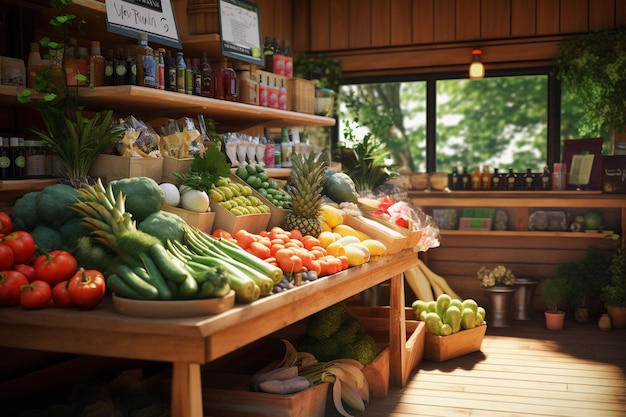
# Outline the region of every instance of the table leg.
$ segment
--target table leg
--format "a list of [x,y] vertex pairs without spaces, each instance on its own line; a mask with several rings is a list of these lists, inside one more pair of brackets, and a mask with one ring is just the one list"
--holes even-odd
[[200,366],[199,364],[174,362],[173,365],[171,394],[171,417],[203,417],[202,396]]
[[403,387],[407,382],[408,376],[404,372],[408,359],[408,355],[406,349],[406,332],[405,309],[404,279],[403,274],[399,274],[391,278],[390,289],[390,300],[389,331],[390,343],[389,341],[390,357],[390,383],[396,386]]

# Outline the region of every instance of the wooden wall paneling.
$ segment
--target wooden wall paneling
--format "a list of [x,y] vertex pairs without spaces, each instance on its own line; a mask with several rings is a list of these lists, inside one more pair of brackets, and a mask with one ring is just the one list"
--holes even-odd
[[626,25],[626,1],[620,0],[616,0],[615,11],[615,18],[614,27],[616,28],[621,27],[625,27]]
[[434,0],[412,0],[412,44],[424,44],[433,42],[435,33],[434,26]]
[[481,35],[481,0],[456,0],[455,23],[455,40],[459,41],[464,40],[473,40],[480,39]]
[[330,6],[330,40],[331,50],[344,50],[349,48],[349,32],[350,22],[349,18],[350,12],[350,5],[348,1],[342,0],[344,1],[333,1]]
[[528,36],[534,36],[536,33],[536,0],[511,0],[511,36],[515,37]]
[[329,12],[331,0],[316,0],[311,3],[310,13],[311,33],[310,51],[317,52],[324,52],[330,50],[330,33],[331,21]]
[[262,7],[269,20],[267,27],[266,25],[267,32],[264,32],[262,27],[262,35],[266,33],[282,42],[286,39],[291,41],[292,37],[291,27],[292,13],[292,4],[291,0],[262,0],[258,1],[259,7]]
[[414,12],[411,0],[391,0],[390,7],[390,45],[395,46],[406,45],[411,43],[412,23],[412,17]]
[[536,3],[536,35],[547,35],[559,33],[560,28],[559,25],[559,10],[560,0],[538,0]]
[[371,47],[382,47],[390,45],[391,35],[391,31],[396,29],[391,24],[391,0],[376,0],[371,3],[371,21],[370,25],[371,29]]
[[311,22],[310,18],[311,0],[300,0],[296,1],[292,1],[293,5],[292,11],[293,15],[291,23],[292,33],[293,38],[292,41],[292,53],[295,57],[301,54],[301,53],[309,50],[311,39]]
[[[349,0],[349,48],[354,48],[358,49],[371,47],[372,31],[377,29],[371,26],[372,19],[371,10],[372,0]],[[381,0],[373,0],[377,2]]]
[[589,30],[588,19],[588,4],[592,0],[561,0],[560,9],[560,33],[574,33],[585,32]]
[[510,0],[481,0],[481,32],[480,37],[484,39],[499,39],[509,37],[511,36],[511,5]]
[[594,0],[589,2],[589,16],[588,23],[590,31],[609,29],[613,28],[615,24],[615,16],[611,13],[606,12],[611,10],[615,11],[616,7],[616,1],[621,2],[618,0]]
[[455,26],[456,4],[455,0],[437,0],[434,4],[434,42],[447,42],[456,40]]

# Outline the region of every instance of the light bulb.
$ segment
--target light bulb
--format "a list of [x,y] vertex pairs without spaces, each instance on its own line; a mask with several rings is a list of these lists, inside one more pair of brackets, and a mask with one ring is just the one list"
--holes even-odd
[[479,80],[483,78],[485,74],[484,67],[481,61],[482,50],[478,49],[474,49],[472,52],[472,60],[471,64],[469,68],[469,75],[470,79],[475,80]]

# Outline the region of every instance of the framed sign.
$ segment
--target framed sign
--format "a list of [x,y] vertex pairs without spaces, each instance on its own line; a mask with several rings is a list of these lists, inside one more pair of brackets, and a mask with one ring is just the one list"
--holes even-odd
[[106,12],[107,30],[116,33],[131,37],[137,38],[139,32],[144,32],[148,35],[148,39],[159,44],[181,49],[181,45],[175,17],[172,4],[172,0],[105,0]]
[[601,190],[602,164],[602,152],[603,138],[584,138],[582,139],[565,139],[563,153],[562,162],[567,164],[568,174],[568,189]]
[[222,55],[228,57],[258,65],[264,65],[263,48],[261,40],[260,17],[258,4],[250,0],[219,0],[220,31]]

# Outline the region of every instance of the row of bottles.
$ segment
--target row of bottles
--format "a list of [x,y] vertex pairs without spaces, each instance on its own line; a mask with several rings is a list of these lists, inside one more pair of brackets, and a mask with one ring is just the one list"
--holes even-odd
[[495,168],[492,174],[487,166],[483,166],[482,170],[477,166],[471,174],[465,166],[460,173],[456,166],[452,168],[449,180],[449,188],[452,190],[472,190],[477,191],[481,190],[485,191],[489,190],[494,191],[504,190],[509,191],[543,191],[552,190],[552,181],[549,169],[545,167],[542,173],[533,173],[529,167],[524,174],[518,174],[511,168],[505,173],[501,173],[498,168]]
[[0,137],[0,180],[16,180],[51,177],[57,175],[62,171],[62,167],[57,157],[48,152],[43,142],[31,140],[25,140],[21,137]]
[[261,106],[284,110],[287,110],[287,92],[284,84],[284,80],[280,80],[280,86],[277,85],[277,79],[274,79],[273,85],[270,82],[269,76],[267,76],[264,83],[263,73],[259,74],[258,87],[258,104]]
[[281,41],[280,39],[268,36],[265,37],[264,54],[265,70],[272,73],[289,77],[293,77],[293,59],[288,40]]

